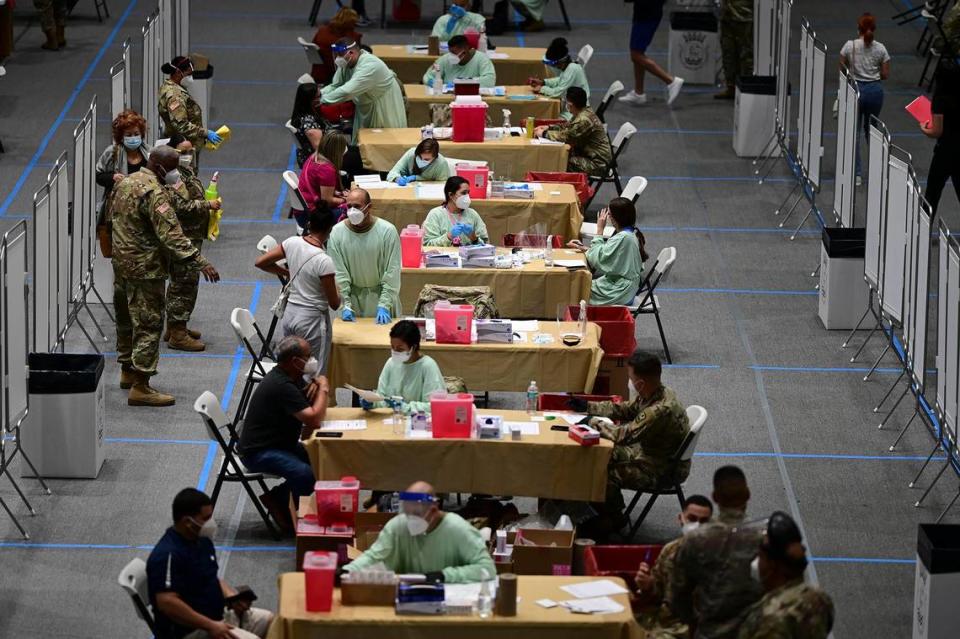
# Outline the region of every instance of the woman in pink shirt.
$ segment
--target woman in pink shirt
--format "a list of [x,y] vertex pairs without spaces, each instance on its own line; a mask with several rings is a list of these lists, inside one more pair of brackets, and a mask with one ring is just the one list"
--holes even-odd
[[347,149],[348,139],[343,133],[328,130],[324,133],[316,152],[307,158],[301,170],[299,178],[299,192],[310,208],[319,200],[324,201],[331,210],[335,210],[346,202],[342,194],[343,187],[339,173],[343,160],[343,156]]

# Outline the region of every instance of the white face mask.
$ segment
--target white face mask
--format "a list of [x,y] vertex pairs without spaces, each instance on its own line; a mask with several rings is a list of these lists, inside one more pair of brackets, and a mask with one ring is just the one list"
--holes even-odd
[[362,223],[365,217],[365,214],[363,210],[355,207],[350,207],[347,212],[347,216],[349,221],[352,225],[358,225]]
[[633,380],[632,379],[628,379],[628,386],[631,394],[634,395],[639,395],[639,392],[638,392]]
[[759,557],[755,557],[750,565],[750,570],[751,578],[757,583],[762,584],[759,568]]
[[192,164],[193,156],[192,154],[180,154],[179,161],[180,165],[185,166],[189,166]]
[[682,526],[682,534],[687,535],[698,529],[700,525],[700,522],[685,522]]
[[319,370],[319,362],[315,357],[311,356],[306,362],[304,366],[303,373],[303,377],[305,381],[311,380],[316,374]]
[[471,201],[469,194],[463,194],[458,197],[455,201],[455,205],[461,210],[465,210],[470,207]]
[[412,354],[412,351],[399,351],[391,350],[391,358],[395,363],[402,364],[408,362]]
[[450,64],[457,65],[461,63],[461,58],[457,54],[451,53],[447,54],[448,63]]
[[423,169],[430,165],[432,162],[432,160],[424,160],[418,156],[414,159],[418,168]]
[[181,179],[181,177],[178,169],[174,169],[166,172],[163,179],[167,185],[174,185],[178,183]]
[[346,57],[342,56],[334,59],[334,63],[337,68],[342,69],[347,68],[349,63]]
[[416,537],[426,533],[429,526],[429,524],[425,518],[419,516],[407,514],[405,516],[406,524],[409,534]]
[[181,86],[188,87],[192,86],[194,84],[194,80],[192,76],[193,75],[189,75],[182,78],[181,82]]
[[217,524],[215,519],[212,517],[202,524],[190,517],[190,521],[196,525],[200,526],[200,530],[198,532],[198,536],[202,538],[212,539],[215,537],[217,530]]

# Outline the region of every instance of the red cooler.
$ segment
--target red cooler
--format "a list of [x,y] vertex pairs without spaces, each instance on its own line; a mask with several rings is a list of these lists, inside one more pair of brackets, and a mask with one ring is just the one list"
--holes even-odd
[[448,302],[442,301],[436,303],[434,309],[436,341],[439,344],[470,344],[471,342],[474,307],[470,305],[453,305]]
[[487,199],[487,188],[489,176],[489,168],[486,166],[481,166],[462,163],[456,164],[456,171],[457,175],[467,180],[469,184],[469,194],[471,199]]
[[474,398],[472,394],[466,393],[451,394],[441,393],[435,393],[430,396],[432,427],[432,438],[471,438],[474,422]]
[[478,104],[451,104],[452,118],[452,138],[454,142],[484,142],[484,129],[486,120],[487,104],[482,102]]
[[334,576],[337,569],[337,563],[338,557],[336,552],[307,551],[304,556],[303,569],[305,577],[305,598],[306,610],[310,612],[329,612],[332,607],[334,583]]
[[402,268],[421,268],[423,249],[423,230],[417,225],[409,225],[400,232]]
[[326,527],[327,531],[332,533],[345,532],[353,529],[355,524],[355,516],[358,509],[360,483],[355,477],[346,476],[337,481],[316,481],[315,486],[315,491],[317,506],[317,525]]

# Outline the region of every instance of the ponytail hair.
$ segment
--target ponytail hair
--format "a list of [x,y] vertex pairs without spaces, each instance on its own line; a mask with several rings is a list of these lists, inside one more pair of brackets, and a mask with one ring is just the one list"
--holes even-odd
[[645,245],[645,238],[642,232],[636,228],[636,210],[633,202],[629,199],[621,197],[617,197],[610,201],[608,207],[611,215],[616,222],[619,228],[623,228],[632,227],[634,235],[638,242],[641,259],[645,262],[649,259],[649,255],[646,250]]

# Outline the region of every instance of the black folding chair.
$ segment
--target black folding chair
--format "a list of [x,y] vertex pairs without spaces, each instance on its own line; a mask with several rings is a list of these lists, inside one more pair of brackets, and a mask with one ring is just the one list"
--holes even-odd
[[[209,438],[218,444],[223,456],[211,498],[214,509],[224,482],[240,483],[253,503],[268,529],[277,540],[281,539],[281,535],[270,519],[269,515],[250,485],[255,481],[264,493],[268,492],[264,479],[279,479],[279,477],[265,473],[252,472],[245,468],[237,455],[236,448],[239,437],[234,425],[221,408],[218,398],[211,391],[205,391],[197,398],[193,409],[200,415]],[[226,439],[223,430],[227,433]]]
[[[631,526],[626,537],[627,541],[632,541],[637,531],[660,495],[676,495],[682,510],[685,503],[685,499],[682,488],[682,481],[672,479],[662,483],[653,489],[644,491],[637,491],[624,513],[628,520],[643,494],[650,494],[649,498],[636,522]],[[676,469],[680,464],[691,460],[696,448],[700,433],[708,415],[706,409],[697,405],[687,406],[686,413],[690,423],[690,430],[681,443],[671,460],[671,468]]]

